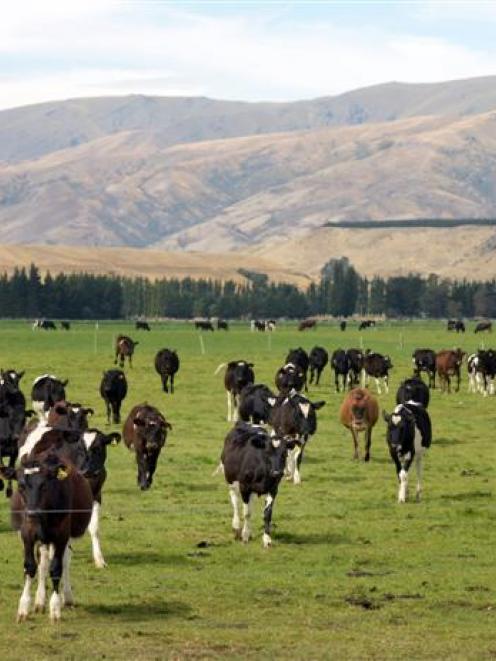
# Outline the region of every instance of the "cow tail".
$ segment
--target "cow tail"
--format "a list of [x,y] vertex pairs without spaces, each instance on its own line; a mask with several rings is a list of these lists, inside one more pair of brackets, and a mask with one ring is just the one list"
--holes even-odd
[[216,375],[218,374],[220,370],[226,366],[226,363],[221,363],[216,369],[214,373],[214,375]]

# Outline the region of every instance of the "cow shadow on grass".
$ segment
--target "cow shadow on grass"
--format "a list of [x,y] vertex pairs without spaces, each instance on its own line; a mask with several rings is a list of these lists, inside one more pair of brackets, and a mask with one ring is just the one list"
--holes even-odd
[[315,545],[319,544],[326,545],[333,545],[348,544],[352,542],[350,538],[343,535],[329,532],[294,533],[281,531],[282,532],[276,532],[274,538],[277,542],[283,544],[306,545]]
[[132,601],[110,604],[94,604],[81,607],[81,609],[91,615],[102,616],[106,617],[113,616],[117,617],[122,620],[130,622],[135,622],[176,617],[187,618],[192,615],[192,609],[188,604],[178,601],[168,601],[157,598],[157,599],[141,601]]
[[135,551],[124,553],[120,553],[106,554],[106,558],[110,567],[111,565],[121,566],[138,566],[149,565],[172,566],[184,565],[189,562],[185,556],[178,554],[174,554],[158,553],[152,550],[148,551],[145,550],[141,551]]
[[439,437],[435,437],[433,440],[433,445],[440,446],[448,446],[460,444],[462,443],[462,441],[456,438]]

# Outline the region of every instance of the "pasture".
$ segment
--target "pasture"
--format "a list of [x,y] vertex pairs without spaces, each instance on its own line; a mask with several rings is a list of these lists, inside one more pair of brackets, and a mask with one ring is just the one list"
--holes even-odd
[[[262,549],[262,501],[256,506],[253,519],[254,539],[246,546],[232,539],[231,508],[223,476],[212,476],[228,429],[222,374],[213,376],[218,363],[241,358],[255,362],[256,381],[273,386],[273,377],[290,347],[322,345],[329,351],[361,345],[356,326],[343,333],[328,326],[298,334],[294,325],[278,328],[273,335],[250,333],[248,324],[233,326],[229,332],[204,333],[205,355],[200,352],[199,334],[188,324],[153,325],[151,333],[137,332],[130,323],[100,324],[96,346],[94,325],[74,323],[71,332],[33,332],[27,323],[5,322],[0,325],[1,367],[27,370],[21,386],[28,399],[33,378],[47,372],[69,379],[67,397],[97,410],[90,425],[109,430],[98,390],[102,371],[113,366],[113,337],[123,331],[139,341],[131,369],[125,364],[130,388],[122,409],[123,420],[132,406],[145,400],[161,409],[173,426],[150,492],[138,491],[134,458],[122,444],[109,449],[101,522],[102,550],[109,567],[99,571],[93,566],[89,535],[74,545],[72,576],[76,608],[63,612],[61,624],[49,625],[48,615],[32,615],[25,625],[14,624],[23,578],[21,544],[10,528],[8,500],[0,493],[0,562],[1,566],[0,635],[3,658],[37,658],[175,659],[192,658],[394,659],[496,659],[496,513],[494,507],[496,444],[496,399],[467,393],[466,366],[460,392],[449,395],[433,392],[430,409],[433,425],[433,444],[425,459],[423,502],[398,505],[395,471],[387,451],[383,419],[374,430],[370,464],[352,462],[352,436],[338,424],[337,412],[344,394],[335,394],[327,366],[318,388],[310,386],[310,398],[328,401],[318,415],[319,426],[305,453],[300,487],[283,481],[274,509],[273,548]],[[362,332],[364,347],[392,355],[391,393],[379,397],[381,407],[391,411],[398,382],[411,374],[411,352],[416,347],[476,349],[482,340],[491,347],[493,336],[453,335],[439,322],[384,326]],[[157,349],[177,348],[181,361],[174,396],[163,394],[152,363]]]

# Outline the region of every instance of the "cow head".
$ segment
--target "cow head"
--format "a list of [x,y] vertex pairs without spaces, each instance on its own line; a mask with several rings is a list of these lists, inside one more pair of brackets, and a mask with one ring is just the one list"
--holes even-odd
[[383,410],[383,417],[388,426],[387,431],[387,440],[391,451],[400,461],[411,458],[407,456],[413,444],[415,435],[415,418],[412,412],[402,404],[398,404],[391,415]]
[[10,471],[8,475],[4,474],[7,478],[17,480],[19,491],[24,501],[27,517],[39,517],[43,510],[53,509],[53,498],[59,489],[59,485],[67,479],[73,469],[55,453],[49,453],[45,456],[24,462],[19,469],[2,469]]
[[95,477],[102,473],[104,469],[107,455],[107,446],[112,445],[117,445],[121,440],[121,435],[116,432],[105,434],[97,429],[87,429],[83,434],[83,440],[87,450],[87,459],[84,473],[85,477]]
[[274,479],[281,479],[283,475],[286,463],[288,449],[286,441],[273,433],[268,440],[265,447],[265,451],[267,456],[270,474],[270,477]]
[[324,401],[312,402],[295,391],[292,391],[287,399],[283,401],[283,406],[288,404],[291,408],[293,416],[293,428],[297,430],[297,435],[305,440],[316,432],[317,428],[317,420],[316,411],[323,407],[327,403]]
[[19,372],[19,373],[14,370],[5,370],[1,369],[0,372],[0,385],[5,387],[6,391],[11,394],[17,393],[19,390],[19,383],[25,373],[24,371]]

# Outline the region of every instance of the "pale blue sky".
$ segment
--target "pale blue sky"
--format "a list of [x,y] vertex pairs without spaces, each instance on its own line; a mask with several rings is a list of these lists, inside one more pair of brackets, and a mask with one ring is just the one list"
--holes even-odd
[[496,74],[496,2],[215,2],[141,2],[105,0],[21,0],[3,5],[0,27],[0,108],[69,97],[130,94],[199,95],[227,99],[262,100],[291,100],[330,95],[386,81],[427,82]]

